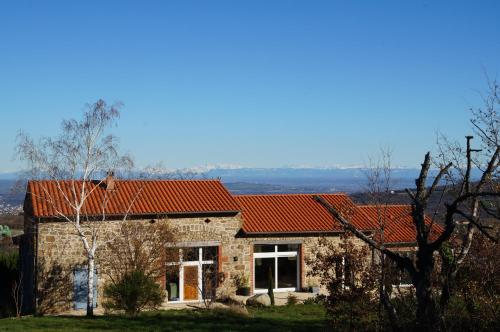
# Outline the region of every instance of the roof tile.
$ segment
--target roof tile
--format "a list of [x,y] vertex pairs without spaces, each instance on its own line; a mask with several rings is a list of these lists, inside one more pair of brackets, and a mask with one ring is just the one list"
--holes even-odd
[[[105,184],[94,181],[85,182],[86,190],[89,194],[82,209],[82,213],[91,216],[102,215],[103,211],[108,215],[123,215],[128,213],[132,215],[151,214],[186,213],[227,212],[238,212],[240,208],[238,204],[219,180],[115,180],[115,190],[106,190]],[[42,181],[29,181],[27,191],[33,203],[33,216],[38,217],[56,217],[61,213],[65,215],[74,215],[75,211],[69,202],[74,201],[73,188],[78,192],[82,189],[83,181],[56,181],[44,180]]]
[[[374,223],[374,229],[381,229],[383,225],[384,230],[383,235],[385,243],[412,243],[416,242],[416,230],[413,222],[411,205],[358,205],[359,209],[365,213]],[[441,225],[432,222],[431,218],[427,216],[425,218],[425,222],[427,226],[432,227],[430,238],[432,239],[442,232],[443,229]],[[381,236],[380,231],[378,236]]]
[[[244,222],[243,231],[247,233],[275,233],[334,232],[342,231],[342,227],[340,223],[333,218],[319,203],[314,200],[314,195],[310,194],[285,194],[281,195],[240,195],[235,197],[242,208],[242,213]],[[320,196],[324,198],[348,218],[357,226],[363,229],[368,229],[371,225],[368,219],[362,212],[358,211],[357,207],[347,195],[343,194],[321,194]]]

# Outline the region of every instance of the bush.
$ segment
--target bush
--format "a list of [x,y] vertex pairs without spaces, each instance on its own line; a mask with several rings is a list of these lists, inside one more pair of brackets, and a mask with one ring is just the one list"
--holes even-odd
[[321,294],[317,294],[316,296],[308,298],[303,301],[304,304],[308,304],[308,305],[312,304],[316,304],[325,305],[326,303],[326,296]]
[[0,252],[0,318],[15,315],[15,307],[12,296],[12,291],[13,283],[18,280],[19,271],[18,266],[19,261],[17,252],[8,253],[4,253]]
[[106,310],[123,310],[127,315],[134,316],[144,309],[156,309],[163,301],[165,297],[165,293],[161,287],[150,277],[141,271],[136,270],[124,274],[122,278],[117,282],[108,284],[104,290],[104,295],[107,299],[103,305]]

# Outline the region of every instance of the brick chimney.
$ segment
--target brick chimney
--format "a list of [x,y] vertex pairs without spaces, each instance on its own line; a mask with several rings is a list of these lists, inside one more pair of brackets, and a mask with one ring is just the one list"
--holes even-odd
[[114,171],[111,170],[107,172],[107,176],[105,182],[106,186],[106,190],[115,190],[115,186]]

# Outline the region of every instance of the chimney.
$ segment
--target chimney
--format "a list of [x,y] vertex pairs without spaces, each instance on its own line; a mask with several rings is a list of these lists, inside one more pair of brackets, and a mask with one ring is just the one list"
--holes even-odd
[[106,186],[106,190],[115,190],[115,186],[114,171],[111,171],[111,170],[107,172],[107,176],[105,182]]

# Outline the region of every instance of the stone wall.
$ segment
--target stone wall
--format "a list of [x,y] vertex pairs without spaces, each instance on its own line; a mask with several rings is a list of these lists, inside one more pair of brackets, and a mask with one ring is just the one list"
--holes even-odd
[[[313,258],[319,235],[299,234],[294,236],[252,237],[241,236],[242,219],[240,214],[232,216],[201,217],[157,219],[156,222],[162,222],[169,223],[177,232],[178,246],[197,244],[202,245],[207,242],[218,243],[220,252],[219,257],[220,270],[225,276],[225,282],[222,288],[229,294],[235,291],[233,280],[235,275],[243,273],[249,278],[251,286],[253,285],[253,245],[257,243],[301,243],[300,262],[300,289],[313,285],[318,285],[319,281],[308,276],[309,268],[305,262],[309,259]],[[74,226],[68,222],[60,221],[58,222],[41,222],[38,226],[38,277],[37,281],[38,289],[38,300],[37,306],[39,313],[47,313],[58,312],[71,309],[73,304],[73,270],[77,267],[86,265],[86,254],[82,243],[75,231]],[[94,223],[99,229],[101,244],[119,231],[122,221],[114,220]],[[100,305],[104,286],[107,281],[105,274],[100,271],[99,260],[112,257],[112,253],[108,253],[104,250],[99,250],[96,262],[96,266],[98,270],[98,305]],[[328,239],[337,243],[341,240],[338,235],[331,235]],[[135,220],[133,222],[149,223],[151,219]]]
[[[42,222],[38,225],[37,274],[38,297],[37,310],[41,313],[52,313],[71,309],[73,302],[73,270],[77,267],[86,266],[86,253],[81,240],[78,236],[73,225],[68,222],[59,221],[55,222]],[[235,216],[223,217],[169,218],[155,221],[169,223],[178,233],[178,241],[184,244],[194,242],[205,242],[210,241],[219,243],[222,249],[221,256],[221,269],[229,277],[240,271],[249,273],[249,249],[244,247],[244,243],[235,237],[241,227],[241,218],[239,214]],[[100,245],[118,233],[122,220],[103,221],[94,222],[92,227],[97,227],[100,235]],[[101,303],[103,288],[107,281],[106,275],[100,271],[99,259],[111,259],[112,254],[103,250],[97,250],[96,265],[98,273],[98,306]],[[149,223],[151,219],[144,220],[134,220],[134,222]],[[234,257],[239,257],[235,261]]]

